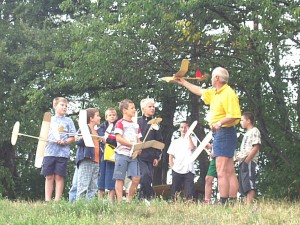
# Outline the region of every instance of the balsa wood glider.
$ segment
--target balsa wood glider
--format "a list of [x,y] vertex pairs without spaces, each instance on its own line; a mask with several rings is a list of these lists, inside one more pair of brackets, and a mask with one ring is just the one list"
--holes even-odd
[[82,134],[85,146],[90,147],[95,147],[94,144],[93,140],[88,127],[87,122],[87,111],[85,110],[80,110],[79,115],[79,127],[81,131],[81,135]]
[[191,80],[202,81],[206,79],[207,79],[208,75],[206,74],[202,75],[202,74],[199,69],[198,71],[197,69],[196,73],[196,77],[185,77],[183,76],[187,73],[189,65],[189,60],[187,59],[183,59],[181,65],[180,70],[177,72],[171,77],[163,77],[159,79],[170,83],[175,83],[175,80],[179,78],[183,78],[187,80]]
[[210,131],[205,137],[200,144],[188,159],[187,162],[188,163],[194,162],[196,160],[203,150],[206,150],[206,146],[208,145],[211,140],[213,136],[212,135],[212,131]]
[[194,121],[186,133],[184,138],[188,138],[192,133],[197,139],[197,140],[200,144],[195,150],[192,155],[189,159],[187,163],[194,162],[204,149],[206,151],[209,156],[211,152],[206,148],[207,144],[209,143],[212,138],[212,132],[209,132],[205,138],[204,138],[202,142],[199,139],[194,132],[194,130],[198,122],[196,121]]
[[[50,112],[46,112],[44,115],[42,124],[40,132],[40,134],[38,137],[21,133],[19,133],[20,126],[20,122],[18,121],[15,123],[13,129],[11,139],[11,144],[14,145],[16,144],[19,134],[21,136],[31,137],[29,138],[39,139],[38,144],[36,152],[35,163],[35,167],[40,168],[42,165],[42,163],[44,155],[45,148],[48,141],[52,141],[50,140],[48,140],[48,136],[50,125],[51,118],[51,114]],[[53,142],[55,142],[54,139]]]
[[45,150],[47,143],[46,141],[43,141],[48,139],[49,129],[50,131],[51,114],[50,112],[46,112],[44,115],[42,124],[39,137],[40,137],[37,147],[35,161],[35,167],[39,168],[43,167],[42,166],[44,155]]
[[[185,134],[184,138],[188,138],[192,134],[194,135],[194,137],[196,137],[197,138],[197,140],[201,144],[203,141],[201,142],[195,133],[194,133],[194,130],[197,125],[198,121],[196,119],[189,128]],[[209,155],[211,154],[211,151],[207,149],[206,146],[212,138],[212,137],[209,139],[208,143],[206,144],[205,147],[202,149],[199,153],[195,153],[198,148],[196,148],[196,150],[193,152],[193,155],[191,156],[196,157],[195,159],[196,160],[197,157],[200,155],[201,152],[202,152],[202,150],[205,150],[206,152]],[[196,157],[195,155],[197,155],[198,154],[198,156]],[[194,155],[194,154],[196,154]],[[206,141],[206,140],[205,140]],[[199,150],[198,150],[199,151]]]
[[[40,137],[25,134],[23,133],[19,133],[20,127],[20,123],[18,120],[14,125],[11,137],[11,144],[14,145],[16,144],[18,137],[19,136],[23,136],[32,138],[37,139],[41,141],[47,142],[48,141],[47,138],[49,137],[42,135],[44,136],[38,136]],[[51,114],[48,112],[47,111],[44,115],[43,122],[46,121],[50,123],[51,119]],[[48,131],[49,133],[49,128],[45,127],[45,125],[41,127],[41,133],[42,131],[44,132]]]
[[155,118],[153,119],[149,120],[147,124],[151,124],[146,134],[143,142],[135,144],[132,148],[130,154],[134,160],[137,156],[137,150],[141,150],[149,148],[153,148],[158,149],[162,151],[165,145],[164,143],[155,140],[147,141],[146,140],[149,133],[152,129],[157,130],[159,130],[159,125],[158,125],[162,120],[162,118]]
[[133,146],[131,152],[132,152],[131,154],[133,159],[135,159],[137,156],[137,150],[141,150],[145,149],[152,148],[158,149],[162,151],[165,146],[165,144],[161,142],[154,140],[150,140],[152,141],[149,141],[138,143],[134,145]]

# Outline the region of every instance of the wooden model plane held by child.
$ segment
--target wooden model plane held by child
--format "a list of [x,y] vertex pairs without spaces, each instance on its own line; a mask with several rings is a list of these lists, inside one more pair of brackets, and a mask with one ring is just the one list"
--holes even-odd
[[152,129],[156,130],[160,129],[159,128],[158,122],[159,124],[162,120],[162,118],[155,118],[151,120],[146,124],[151,124],[148,131],[146,135],[145,135],[144,142],[138,143],[133,145],[131,150],[130,153],[130,157],[131,155],[134,160],[137,156],[137,151],[149,148],[153,148],[158,149],[162,151],[165,146],[165,144],[161,142],[154,140],[149,141],[145,141],[146,140],[149,133]]
[[159,79],[170,83],[175,83],[175,80],[179,78],[183,78],[187,80],[191,80],[202,81],[206,79],[207,79],[208,75],[206,74],[202,75],[202,74],[199,69],[198,71],[197,69],[196,73],[196,77],[185,77],[183,76],[187,73],[189,65],[189,60],[187,59],[183,59],[181,65],[180,70],[177,72],[171,77],[163,77]]
[[87,111],[85,110],[80,110],[79,115],[79,127],[81,131],[81,135],[83,136],[83,139],[85,146],[90,147],[95,147],[94,144],[92,137],[92,135],[90,133],[89,126],[88,128],[87,121]]
[[[37,139],[39,140],[36,152],[35,163],[35,167],[39,168],[41,167],[44,155],[44,151],[47,143],[49,141],[48,139],[48,135],[50,126],[51,118],[51,114],[50,112],[46,112],[44,115],[42,124],[39,137],[25,134],[21,133],[19,133],[20,126],[20,122],[18,121],[15,123],[13,129],[11,139],[11,144],[14,145],[16,144],[17,140],[19,135]],[[54,140],[50,140],[54,142],[56,141]]]
[[35,167],[37,168],[41,168],[42,166],[44,155],[45,150],[46,148],[47,142],[43,140],[47,140],[48,139],[49,129],[50,131],[51,114],[50,112],[46,112],[44,115],[39,137],[43,139],[39,139],[39,141],[37,147],[35,161]]
[[189,163],[195,161],[204,149],[205,150],[209,156],[211,152],[205,147],[208,145],[212,138],[212,134],[211,130],[201,142],[193,131],[195,128],[197,124],[197,120],[196,122],[195,120],[189,128],[185,135],[185,138],[188,138],[192,133],[197,139],[197,140],[200,144],[195,150],[189,158],[188,157],[187,163]]
[[[44,152],[47,144],[47,142],[57,142],[57,140],[48,140],[48,136],[50,128],[51,117],[51,113],[47,111],[44,115],[40,131],[40,135],[38,137],[22,133],[19,133],[20,127],[20,122],[18,121],[15,123],[13,129],[11,139],[11,145],[15,145],[19,136],[23,136],[38,139],[38,143],[36,152],[35,163],[35,167],[40,168],[41,168],[44,156]],[[89,129],[87,123],[87,119],[86,110],[81,110],[79,114],[79,126],[81,130],[81,134],[74,133],[73,135],[76,135],[83,136],[84,141],[86,146],[90,147],[94,147],[94,144],[92,138],[102,139],[101,138],[103,137],[92,135],[90,134]],[[56,136],[62,133],[66,134],[70,134],[69,133],[65,133],[58,130],[57,129],[57,134],[53,135]]]

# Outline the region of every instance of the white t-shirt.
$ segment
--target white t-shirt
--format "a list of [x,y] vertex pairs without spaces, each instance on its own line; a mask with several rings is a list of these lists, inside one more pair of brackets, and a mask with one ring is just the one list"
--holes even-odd
[[[137,143],[138,138],[142,138],[141,131],[138,124],[133,122],[134,121],[128,121],[124,119],[121,119],[116,123],[115,128],[115,134],[120,134],[124,137],[123,138],[130,142],[135,143]],[[122,143],[117,142],[117,148],[116,146],[115,151],[116,153],[124,155],[129,156],[130,154],[131,147],[120,144]]]
[[[174,164],[172,169],[176,172],[181,174],[185,174],[191,172],[195,174],[194,163],[195,162],[188,163],[189,158],[192,154],[194,149],[189,148],[189,139],[184,138],[180,137],[172,142],[167,152],[169,155],[173,155],[173,160]],[[197,141],[194,137],[192,137],[192,141],[196,148]]]
[[[238,158],[240,158],[242,162],[247,156],[248,156],[252,149],[255,144],[261,144],[261,135],[259,130],[255,127],[253,127],[253,128],[247,131],[244,136],[242,142],[240,149],[240,151],[238,154]],[[258,157],[259,153],[258,151],[252,160],[252,161],[256,163],[258,162]]]

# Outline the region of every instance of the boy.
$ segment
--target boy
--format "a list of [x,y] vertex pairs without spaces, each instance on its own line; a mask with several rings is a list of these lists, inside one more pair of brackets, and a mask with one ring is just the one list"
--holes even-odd
[[247,129],[247,131],[244,136],[242,142],[239,153],[237,158],[240,162],[239,181],[239,191],[242,195],[246,196],[246,203],[251,204],[255,198],[256,192],[256,187],[255,183],[256,179],[256,171],[255,171],[258,160],[259,150],[261,142],[261,137],[260,132],[254,125],[254,115],[250,112],[244,112],[242,115],[240,123],[241,123],[242,128]]
[[184,137],[190,125],[185,121],[180,123],[179,130],[181,134],[180,138],[173,140],[168,150],[170,167],[172,170],[172,195],[174,199],[176,197],[176,193],[180,191],[182,184],[184,190],[185,198],[192,201],[194,194],[195,190],[194,183],[194,174],[195,176],[194,162],[186,163],[186,161],[192,154],[195,148],[197,142],[195,138],[190,137]]
[[[206,177],[205,178],[205,203],[210,204],[211,197],[213,185],[214,178],[217,178],[216,164],[215,159],[213,155],[213,152],[211,152],[210,157],[211,158],[209,166]],[[206,148],[212,148],[212,145],[208,145],[210,146]]]
[[137,159],[132,159],[130,156],[130,151],[133,145],[140,142],[141,132],[138,124],[133,122],[132,119],[135,115],[136,111],[134,103],[128,99],[122,100],[119,105],[119,108],[123,115],[123,118],[119,120],[116,124],[115,128],[115,132],[117,143],[117,147],[115,150],[115,166],[113,178],[116,180],[116,186],[115,186],[117,198],[119,202],[123,200],[123,189],[124,181],[127,171],[127,177],[131,178],[132,182],[128,192],[127,198],[127,202],[130,202],[134,195],[140,180],[140,170],[139,165]]
[[90,200],[96,195],[97,191],[97,182],[99,169],[100,155],[100,143],[99,139],[94,136],[98,136],[98,132],[95,129],[96,126],[100,125],[101,118],[98,109],[94,108],[89,108],[85,111],[87,111],[87,121],[90,132],[93,136],[93,142],[95,147],[86,147],[82,136],[76,136],[76,143],[78,147],[76,155],[76,164],[78,169],[77,173],[77,187],[76,200],[83,198]]
[[[99,199],[103,199],[105,194],[105,189],[109,190],[108,191],[108,195],[111,202],[115,201],[115,180],[113,179],[113,175],[115,164],[115,162],[109,161],[104,160],[104,155],[105,147],[104,150],[101,154],[100,169],[100,175],[98,178],[98,195]],[[117,145],[115,134],[114,132],[116,123],[118,118],[116,110],[113,108],[108,108],[105,112],[105,117],[106,121],[99,127],[98,131],[100,136],[104,136],[105,138],[105,143],[113,146],[116,147]]]
[[[144,198],[147,199],[153,198],[155,194],[152,186],[154,170],[154,167],[158,166],[158,163],[161,155],[161,151],[153,148],[143,150],[138,158],[139,163],[141,172],[140,189],[139,194],[139,198],[142,199]],[[155,104],[154,99],[148,98],[141,100],[140,105],[143,115],[138,118],[138,123],[140,127],[143,138],[145,137],[151,125],[147,122],[154,118],[153,117],[155,113]],[[148,135],[146,140],[144,138],[142,141],[156,140],[162,142],[163,138],[160,130],[151,129]]]
[[51,119],[50,128],[48,138],[48,140],[56,140],[56,142],[48,142],[45,151],[42,169],[40,173],[46,177],[45,184],[45,201],[48,202],[51,200],[53,191],[54,181],[55,183],[55,201],[59,201],[61,197],[64,187],[64,176],[66,175],[68,159],[70,155],[70,145],[74,140],[73,134],[75,134],[76,130],[73,121],[69,118],[65,116],[67,109],[68,101],[62,97],[58,97],[53,99],[53,107],[55,111],[55,115]]

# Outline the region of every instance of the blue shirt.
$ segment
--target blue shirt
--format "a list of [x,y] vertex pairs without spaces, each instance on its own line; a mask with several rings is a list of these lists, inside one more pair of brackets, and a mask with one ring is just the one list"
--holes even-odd
[[48,143],[46,147],[44,156],[51,156],[69,158],[70,154],[70,145],[60,145],[55,142],[59,140],[63,140],[65,141],[70,137],[71,137],[75,136],[76,130],[73,122],[69,117],[61,116],[63,117],[56,116],[52,116],[51,119],[50,128],[48,136]]

